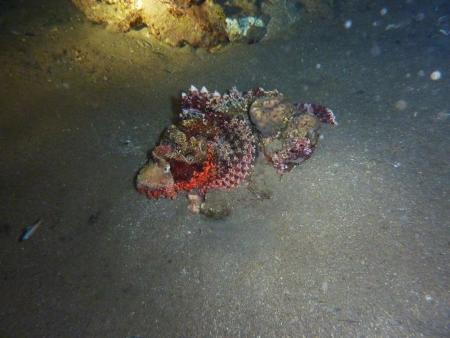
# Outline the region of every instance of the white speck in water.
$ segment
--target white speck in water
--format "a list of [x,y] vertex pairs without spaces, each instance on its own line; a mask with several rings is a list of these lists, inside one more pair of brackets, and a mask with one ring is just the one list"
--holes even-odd
[[380,11],[380,15],[383,16],[387,14],[388,10],[386,7],[383,7]]
[[432,302],[433,300],[433,298],[429,295],[425,295],[425,298],[427,302]]
[[323,293],[327,293],[328,289],[328,284],[325,280],[325,282],[323,282],[321,287],[323,292]]
[[320,69],[321,68],[321,64],[317,63],[319,64],[316,64],[316,69]]
[[430,74],[430,79],[434,81],[440,80],[442,77],[442,73],[438,70],[434,71]]
[[425,75],[425,74],[424,70],[419,70],[417,74],[419,77],[424,77]]
[[405,110],[407,107],[407,102],[404,100],[398,100],[395,104],[395,108],[398,110]]
[[346,29],[350,29],[352,26],[352,20],[346,20],[344,24],[344,26]]
[[413,117],[417,117],[418,116],[418,112],[416,110],[413,114]]

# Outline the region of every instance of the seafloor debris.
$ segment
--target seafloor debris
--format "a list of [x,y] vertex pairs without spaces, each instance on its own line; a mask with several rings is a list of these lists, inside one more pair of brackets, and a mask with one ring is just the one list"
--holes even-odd
[[41,225],[42,224],[42,220],[40,219],[34,223],[24,228],[21,233],[19,237],[18,236],[18,241],[20,242],[28,240],[36,231]]
[[226,30],[229,40],[233,42],[238,41],[256,42],[262,39],[266,32],[265,23],[261,18],[252,16],[245,16],[247,17],[233,18],[226,18]]
[[[139,171],[136,181],[137,190],[151,198],[173,198],[181,191],[194,192],[202,196],[210,189],[230,189],[238,186],[248,178],[251,172],[259,149],[263,152],[267,159],[281,175],[285,173],[311,156],[318,141],[318,130],[321,122],[336,125],[335,116],[331,110],[319,105],[302,103],[292,104],[277,90],[269,91],[259,88],[241,94],[235,87],[223,95],[215,91],[211,93],[204,86],[200,91],[192,85],[188,93],[182,93],[181,101],[182,111],[177,121],[166,129],[159,144],[152,150],[152,159]],[[198,201],[190,195],[191,207],[195,212],[199,212]]]

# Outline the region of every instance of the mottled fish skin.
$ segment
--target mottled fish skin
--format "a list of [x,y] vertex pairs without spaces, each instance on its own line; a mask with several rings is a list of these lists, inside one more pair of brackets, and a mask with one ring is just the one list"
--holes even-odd
[[[209,91],[204,87],[198,88],[192,85],[187,92],[181,94],[181,112],[177,121],[166,130],[158,146],[153,150],[149,165],[163,161],[169,163],[169,173],[174,181],[162,186],[153,184],[156,178],[150,175],[145,183],[138,174],[136,189],[150,198],[175,198],[178,192],[194,190],[203,195],[210,189],[229,189],[237,187],[248,178],[252,171],[257,154],[257,149],[264,136],[248,117],[250,106],[259,98],[273,100],[284,96],[277,90],[266,91],[262,87],[245,92],[241,92],[234,88],[223,94],[216,91]],[[310,142],[309,134],[301,135],[293,134],[279,136],[283,142],[283,148],[266,156],[279,174],[283,174],[310,157],[315,146],[317,135],[312,133]],[[296,126],[294,118],[307,114],[313,116],[315,121],[337,125],[334,113],[326,107],[317,104],[299,103],[294,105],[291,123]]]

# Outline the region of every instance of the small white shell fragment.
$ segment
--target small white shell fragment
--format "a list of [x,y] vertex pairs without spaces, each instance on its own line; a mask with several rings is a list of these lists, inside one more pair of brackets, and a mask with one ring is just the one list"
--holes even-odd
[[181,95],[182,98],[184,98],[188,95],[184,92],[182,92]]
[[208,91],[206,87],[204,86],[203,86],[200,91],[202,94],[208,94]]
[[214,97],[220,97],[221,95],[216,89],[213,94]]
[[190,92],[198,92],[198,89],[193,85],[191,85],[190,90]]
[[434,71],[430,74],[430,79],[434,81],[440,80],[442,77],[442,73],[438,70]]

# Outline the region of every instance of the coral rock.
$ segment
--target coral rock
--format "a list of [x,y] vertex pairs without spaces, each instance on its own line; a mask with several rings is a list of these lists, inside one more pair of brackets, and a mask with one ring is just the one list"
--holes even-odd
[[114,30],[121,31],[127,31],[136,26],[145,25],[156,38],[172,46],[177,46],[187,43],[195,47],[212,47],[228,40],[224,13],[221,6],[216,4],[211,0],[206,0],[200,3],[192,0],[119,0],[115,1],[107,0],[72,0],[75,5],[86,15],[89,20],[100,23],[104,23]]

